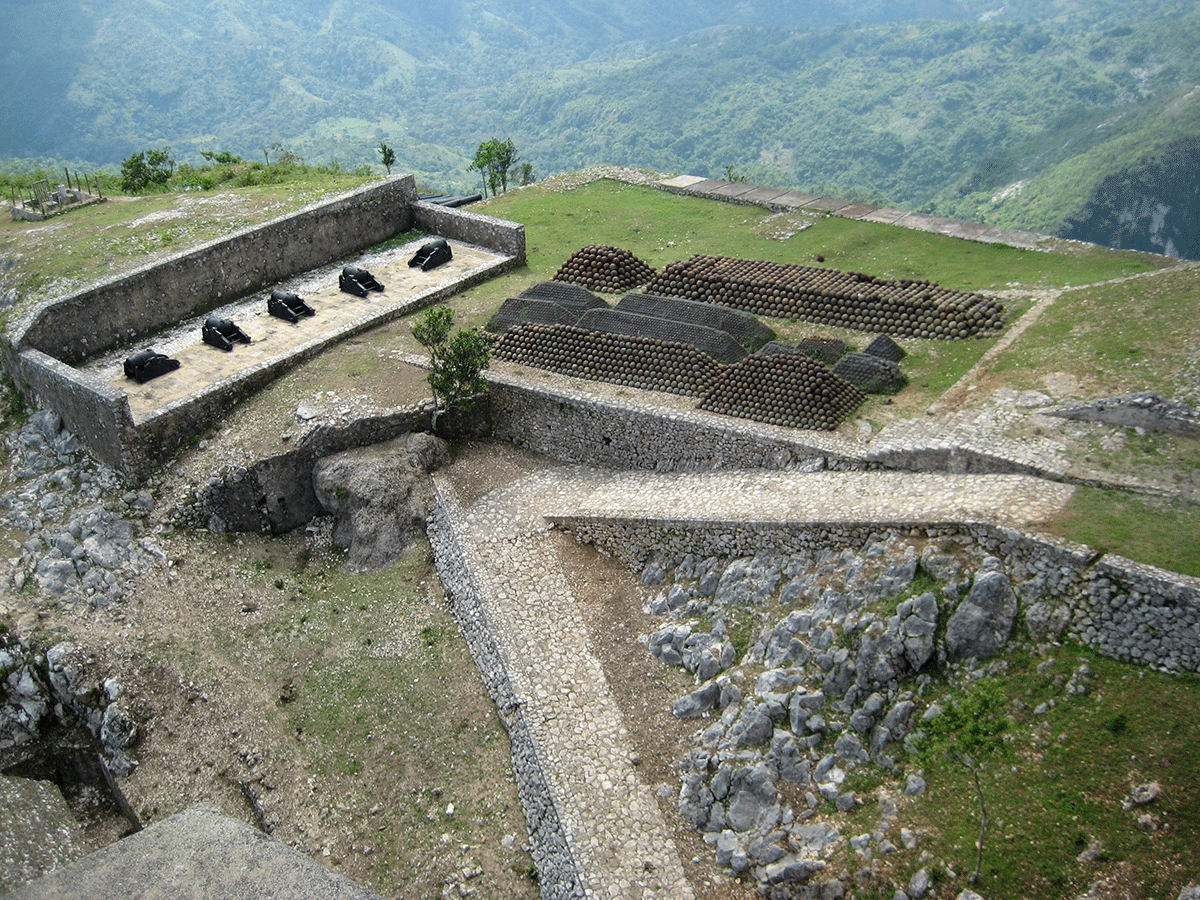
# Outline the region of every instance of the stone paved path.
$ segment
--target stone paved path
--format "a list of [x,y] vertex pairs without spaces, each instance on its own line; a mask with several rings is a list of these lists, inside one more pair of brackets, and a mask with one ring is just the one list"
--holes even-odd
[[[609,472],[577,466],[544,470],[495,491],[453,516],[468,557],[474,582],[547,771],[546,779],[587,897],[604,898],[689,898],[693,896],[657,801],[632,764],[627,730],[600,664],[591,651],[587,631],[548,535],[546,516],[597,516],[805,523],[828,522],[939,522],[989,519],[1020,526],[1037,521],[1062,508],[1073,488],[1022,476],[918,475],[886,472],[802,474],[754,470],[701,473]],[[448,482],[440,479],[439,490],[452,497]]]

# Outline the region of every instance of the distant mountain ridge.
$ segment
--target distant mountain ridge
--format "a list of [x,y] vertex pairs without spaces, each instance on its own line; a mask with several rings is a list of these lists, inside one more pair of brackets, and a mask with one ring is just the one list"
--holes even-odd
[[[962,218],[1065,234],[1096,217],[1119,172],[1136,181],[1146,154],[1182,151],[1181,139],[1200,132],[1200,104],[1185,99],[1200,80],[1200,11],[1194,1],[1032,0],[837,0],[796,2],[685,0],[679,3],[475,0],[430,4],[403,0],[10,0],[12,34],[0,68],[0,158],[56,158],[110,165],[147,146],[170,146],[180,160],[197,160],[201,150],[229,150],[253,158],[282,145],[312,160],[378,164],[379,141],[395,147],[398,166],[439,187],[462,189],[476,184],[468,165],[478,143],[492,135],[512,137],[537,176],[603,162],[715,177],[730,169],[761,184],[813,190]],[[1191,208],[1160,178],[1152,207]]]

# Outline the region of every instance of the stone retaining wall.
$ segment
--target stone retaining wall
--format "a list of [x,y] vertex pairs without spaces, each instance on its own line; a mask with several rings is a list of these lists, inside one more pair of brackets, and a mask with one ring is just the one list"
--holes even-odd
[[592,543],[639,571],[653,553],[678,560],[687,554],[730,557],[811,552],[823,547],[860,549],[870,538],[886,533],[963,541],[1004,560],[1015,582],[1022,583],[1026,623],[1035,637],[1056,638],[1064,635],[1109,657],[1150,665],[1160,670],[1200,672],[1200,579],[1174,573],[1043,535],[1033,535],[989,523],[843,523],[803,527],[784,523],[715,522],[584,517],[552,517],[552,521],[585,542]]
[[14,379],[37,398],[41,405],[49,407],[59,414],[65,426],[103,463],[120,472],[141,471],[145,465],[126,394],[38,350],[25,350],[15,357],[9,356]]
[[413,227],[416,193],[412,175],[387,180],[314,205],[138,269],[126,275],[37,306],[10,340],[20,350],[35,348],[71,365],[129,344],[181,320],[196,316],[301,272],[312,269],[384,241]]
[[437,485],[437,504],[427,531],[439,577],[448,596],[452,599],[454,612],[489,693],[509,734],[517,787],[526,818],[532,856],[539,875],[539,888],[543,900],[574,900],[586,896],[582,880],[568,844],[546,776],[546,763],[542,758],[509,676],[503,653],[497,643],[469,560],[470,550],[461,543],[459,535],[468,531],[465,527],[456,527],[455,519],[462,513],[456,501],[445,485]]
[[822,468],[853,470],[877,468],[853,457],[844,442],[807,431],[785,436],[773,430],[756,428],[751,422],[726,423],[712,416],[687,410],[651,409],[637,403],[606,400],[566,389],[532,385],[497,373],[488,373],[496,438],[561,460],[610,468],[667,471],[715,470],[725,468],[759,468],[775,470],[807,462]]
[[168,516],[172,523],[181,527],[204,528],[217,532],[238,531],[280,534],[302,526],[325,513],[315,493],[312,476],[316,461],[332,454],[389,440],[411,433],[430,430],[433,401],[427,401],[410,407],[402,407],[355,419],[343,424],[315,422],[294,438],[292,448],[282,453],[262,458],[247,466],[227,467],[185,498],[179,498]]
[[487,248],[497,253],[513,257],[519,265],[524,265],[526,260],[524,225],[456,208],[450,208],[424,201],[416,201],[412,205],[415,227],[443,237]]
[[[524,225],[417,201],[411,175],[358,190],[145,267],[127,275],[36,307],[16,333],[0,342],[0,354],[17,384],[42,406],[58,411],[65,425],[101,461],[136,481],[167,461],[243,399],[257,392],[297,363],[310,358],[338,342],[384,322],[430,305],[525,261]],[[287,355],[241,372],[193,396],[174,402],[135,424],[125,394],[73,367],[79,362],[307,270],[360,251],[416,226],[436,231],[446,237],[481,246],[506,258],[452,285],[412,298],[412,302],[376,315],[365,315],[335,332],[315,338]],[[287,528],[301,524],[289,515]]]

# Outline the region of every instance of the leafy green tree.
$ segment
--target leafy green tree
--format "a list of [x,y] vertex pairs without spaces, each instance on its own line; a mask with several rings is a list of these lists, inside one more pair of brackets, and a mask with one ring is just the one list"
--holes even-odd
[[[496,138],[492,138],[479,144],[469,169],[479,171],[483,180],[485,198],[490,188],[493,197],[502,191],[506,192],[510,172],[514,169],[519,159],[517,149],[512,140],[507,137],[503,142]],[[532,171],[530,167],[527,174],[532,178]]]
[[494,163],[503,191],[507,191],[509,172],[514,167],[518,160],[517,148],[510,138],[506,138],[503,142],[495,141]]
[[206,160],[211,163],[222,165],[228,165],[239,164],[244,162],[243,158],[228,151],[222,151],[216,152],[215,151],[201,151],[200,155]]
[[985,761],[1008,751],[1004,738],[1012,722],[1005,713],[1006,698],[998,681],[987,681],[974,684],[965,695],[948,704],[941,714],[928,723],[928,742],[922,754],[927,760],[946,759],[966,770],[972,777],[981,819],[975,870],[970,880],[974,884],[979,880],[988,821],[980,774],[985,767]]
[[394,150],[385,142],[381,141],[378,150],[381,156],[381,161],[390,176],[391,167],[395,164],[396,158]]
[[152,149],[133,154],[123,161],[121,169],[121,186],[123,191],[131,194],[143,192],[153,185],[163,186],[167,183],[174,171],[175,163],[169,147],[159,149]]
[[414,337],[430,351],[431,365],[428,381],[439,408],[447,409],[488,390],[487,381],[480,376],[491,360],[491,339],[480,328],[462,329],[450,336],[454,318],[453,312],[446,305],[428,308],[413,327]]

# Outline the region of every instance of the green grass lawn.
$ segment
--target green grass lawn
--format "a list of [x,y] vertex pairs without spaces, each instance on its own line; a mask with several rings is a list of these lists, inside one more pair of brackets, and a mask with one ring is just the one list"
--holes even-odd
[[[985,897],[1042,898],[1049,900],[1078,896],[1101,879],[1119,888],[1117,897],[1171,900],[1200,873],[1200,782],[1200,721],[1194,713],[1200,702],[1200,677],[1167,675],[1116,662],[1073,647],[1061,647],[1051,662],[1018,654],[1009,658],[1010,671],[998,682],[1004,692],[1011,721],[1004,752],[989,759],[981,783],[989,820],[979,885],[966,882],[974,867],[981,818],[970,774],[959,765],[933,765],[926,767],[927,795],[908,807],[908,825],[920,834],[919,848],[932,856],[927,863],[950,897],[970,886]],[[1155,781],[1163,788],[1158,799],[1144,807],[1122,808],[1133,786]],[[1067,694],[1064,686],[1082,664],[1091,670],[1085,694]],[[904,853],[895,864],[905,883],[920,862]],[[1094,839],[1101,847],[1098,858],[1088,863],[1076,860]],[[1054,705],[1041,715],[1034,711],[1043,703]],[[1147,814],[1153,827],[1136,820]]]
[[1036,387],[1041,377],[1050,372],[1072,372],[1080,379],[1082,396],[1110,396],[1126,392],[1152,390],[1170,398],[1196,386],[1195,364],[1190,362],[1200,345],[1200,268],[1185,266],[1150,278],[1134,279],[1069,291],[1058,298],[1012,347],[997,359],[991,371],[1017,388]]
[[817,255],[825,256],[823,265],[893,278],[927,278],[960,290],[995,291],[1018,285],[1027,287],[1081,284],[1150,270],[1170,263],[1154,256],[1088,248],[1066,255],[965,241],[904,228],[805,212],[775,213],[762,208],[665,193],[654,188],[601,179],[562,193],[535,187],[509,192],[475,207],[485,213],[525,223],[530,278],[548,278],[574,252],[586,244],[607,244],[625,248],[656,268],[697,253],[818,266]]

